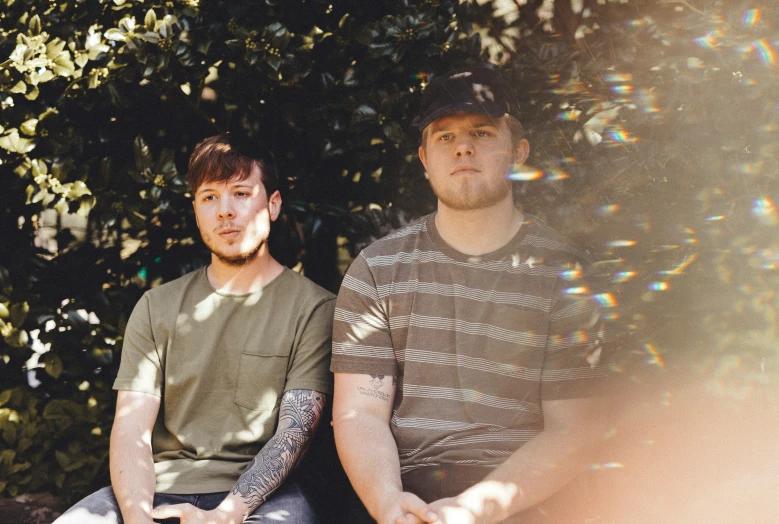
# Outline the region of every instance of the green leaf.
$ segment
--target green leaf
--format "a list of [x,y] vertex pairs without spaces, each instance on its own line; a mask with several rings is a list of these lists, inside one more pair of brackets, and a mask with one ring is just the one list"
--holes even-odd
[[153,9],[149,9],[146,14],[144,22],[145,26],[148,31],[154,31],[157,20],[157,16]]
[[29,28],[29,34],[32,36],[36,36],[40,35],[42,29],[41,24],[40,17],[36,14],[30,19]]
[[13,93],[19,94],[23,94],[27,92],[27,84],[23,81],[21,80],[15,84],[14,87],[11,88],[10,92]]
[[23,154],[28,152],[35,148],[35,144],[33,140],[20,137],[17,129],[13,128],[9,133],[1,137],[0,138],[0,147],[14,153]]
[[136,166],[141,170],[151,169],[153,166],[153,159],[148,145],[140,134],[133,140],[135,162]]
[[55,453],[55,458],[57,462],[63,470],[67,470],[66,468],[70,465],[72,461],[68,454],[62,451],[57,450]]
[[0,406],[2,406],[6,404],[11,398],[12,392],[13,391],[9,389],[0,393]]
[[38,119],[33,118],[26,121],[20,125],[20,130],[25,134],[29,136],[35,136]]
[[43,360],[45,367],[46,373],[56,379],[60,376],[63,370],[63,365],[62,361],[59,356],[53,353],[49,352],[44,355]]
[[13,325],[18,327],[22,325],[26,319],[28,313],[30,309],[29,305],[26,301],[21,303],[17,303],[12,305],[10,311],[10,321]]

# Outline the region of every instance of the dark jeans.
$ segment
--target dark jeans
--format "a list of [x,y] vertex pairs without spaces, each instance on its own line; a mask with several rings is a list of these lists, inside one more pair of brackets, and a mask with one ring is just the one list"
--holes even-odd
[[[253,512],[244,522],[249,523],[319,524],[319,520],[306,497],[294,481],[289,479],[272,494],[269,499]],[[86,497],[72,507],[54,522],[56,524],[124,524],[118,505],[111,487],[106,487]],[[230,492],[185,495],[156,493],[153,502],[154,507],[165,504],[173,504],[188,503],[205,510],[215,509]],[[176,524],[179,518],[160,521],[166,524]]]

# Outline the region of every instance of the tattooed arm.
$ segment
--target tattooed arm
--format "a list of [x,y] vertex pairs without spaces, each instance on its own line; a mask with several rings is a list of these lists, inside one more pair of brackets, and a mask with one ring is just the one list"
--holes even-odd
[[154,510],[153,516],[158,519],[176,517],[181,519],[181,524],[207,523],[212,524],[239,524],[268,498],[287,478],[293,467],[303,455],[315,432],[321,418],[326,399],[324,394],[315,391],[298,389],[285,392],[281,401],[278,427],[276,433],[263,447],[238,480],[231,492],[217,508],[211,511],[204,511],[187,504],[164,506]]

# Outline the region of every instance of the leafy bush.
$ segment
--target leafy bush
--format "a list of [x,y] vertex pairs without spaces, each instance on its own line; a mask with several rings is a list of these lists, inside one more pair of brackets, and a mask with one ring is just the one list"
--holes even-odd
[[[632,335],[624,341],[624,357],[636,356],[645,368],[707,373],[720,369],[734,356],[751,363],[772,357],[777,259],[776,234],[776,57],[771,30],[779,21],[778,8],[737,2],[553,2],[530,2],[434,0],[197,2],[0,0],[0,171],[5,189],[0,193],[0,442],[0,494],[53,488],[74,497],[105,481],[107,439],[113,408],[111,391],[127,316],[143,291],[205,263],[182,177],[190,150],[202,137],[235,128],[270,144],[286,182],[284,220],[276,229],[273,254],[333,291],[350,256],[371,240],[433,208],[434,200],[415,157],[419,138],[409,125],[428,75],[486,59],[500,64],[520,96],[532,151],[528,167],[516,176],[519,202],[611,263],[601,265],[615,285],[602,299]],[[729,386],[727,372],[719,383],[727,391],[764,378],[752,374]],[[620,364],[625,374],[639,382],[643,372]],[[65,220],[72,215],[83,217],[83,232]],[[44,242],[47,227],[56,234]]]

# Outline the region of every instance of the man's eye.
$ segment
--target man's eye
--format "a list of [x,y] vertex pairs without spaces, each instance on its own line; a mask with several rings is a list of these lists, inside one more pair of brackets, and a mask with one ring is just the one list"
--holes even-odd
[[248,193],[246,192],[240,191],[235,193],[235,196],[241,197],[246,196],[248,196]]
[[490,136],[490,133],[487,131],[481,130],[477,130],[476,132],[476,136],[479,137],[485,137]]
[[203,197],[202,196],[202,201],[210,201],[215,200],[215,196],[211,195],[207,195]]
[[439,137],[439,140],[446,141],[451,139],[452,137],[452,135],[447,133],[448,134],[444,134]]

